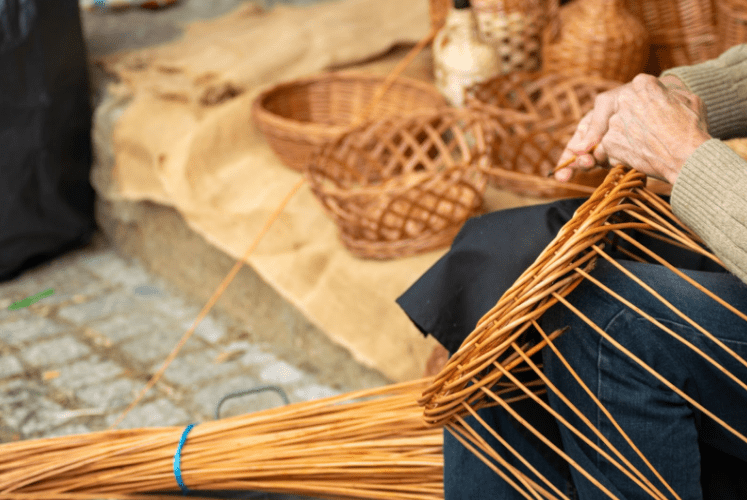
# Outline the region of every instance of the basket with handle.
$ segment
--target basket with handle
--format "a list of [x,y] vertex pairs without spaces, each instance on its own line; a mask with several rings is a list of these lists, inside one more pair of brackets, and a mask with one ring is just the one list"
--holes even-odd
[[253,118],[274,152],[289,167],[299,171],[304,169],[316,149],[346,132],[355,121],[361,119],[363,114],[372,119],[385,116],[406,114],[411,111],[438,108],[447,104],[436,88],[427,83],[404,77],[397,77],[371,107],[370,104],[385,81],[385,77],[351,72],[332,72],[281,83],[263,91],[255,100],[253,106]]
[[595,96],[616,87],[620,83],[595,77],[553,73],[522,72],[498,77],[470,88],[467,93],[467,103],[470,108],[482,111],[489,117],[496,142],[491,151],[491,162],[488,171],[492,183],[498,187],[511,190],[521,194],[545,197],[575,196],[591,193],[604,177],[604,172],[600,170],[577,174],[572,183],[558,183],[548,177],[557,163],[579,120],[593,108]]
[[338,225],[341,240],[354,255],[364,258],[387,259],[417,254],[449,245],[464,222],[481,209],[487,179],[479,165],[486,162],[490,145],[484,119],[476,113],[455,109],[415,112],[403,117],[391,117],[361,125],[324,147],[309,165],[307,176],[312,190]]

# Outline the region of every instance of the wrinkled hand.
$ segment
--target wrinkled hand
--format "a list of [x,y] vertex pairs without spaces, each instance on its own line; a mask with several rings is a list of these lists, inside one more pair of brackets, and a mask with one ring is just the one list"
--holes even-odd
[[588,169],[595,166],[622,163],[650,176],[674,183],[687,158],[704,142],[712,137],[708,134],[705,109],[699,97],[689,92],[678,78],[668,75],[661,79],[641,73],[632,82],[597,96],[593,110],[583,117],[557,164],[561,165],[575,156],[575,160],[565,168],[558,170],[554,177],[561,182],[570,179],[575,169]]

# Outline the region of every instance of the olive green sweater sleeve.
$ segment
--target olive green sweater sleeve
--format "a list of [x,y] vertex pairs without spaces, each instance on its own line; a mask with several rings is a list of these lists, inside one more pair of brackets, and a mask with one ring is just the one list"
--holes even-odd
[[[698,234],[731,271],[743,281],[747,283],[747,162],[724,143],[717,139],[712,139],[703,144],[688,158],[673,187],[671,200],[674,213],[686,224]],[[698,65],[679,67],[663,73],[678,76],[690,90],[701,98],[706,108],[709,132],[711,136],[721,139],[733,137],[747,137],[747,44],[736,46],[723,53],[719,58]]]
[[747,283],[747,162],[734,152],[729,146],[717,139],[711,139],[702,145],[688,158],[673,187],[671,201],[674,213],[689,227],[701,237],[732,273]]
[[692,66],[684,66],[665,71],[662,76],[669,74],[674,75],[684,82],[688,89],[700,97],[706,106],[709,132],[713,137],[724,139],[735,137],[747,137],[747,44],[741,44],[731,48],[715,59]]

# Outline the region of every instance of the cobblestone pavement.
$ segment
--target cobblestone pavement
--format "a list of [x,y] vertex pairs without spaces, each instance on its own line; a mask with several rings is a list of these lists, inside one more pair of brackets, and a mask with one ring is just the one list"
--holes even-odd
[[[180,294],[146,272],[140,265],[123,260],[98,236],[91,245],[39,267],[12,281],[0,284],[0,442],[89,432],[106,429],[135,397],[191,324],[199,311],[199,304],[189,304]],[[315,382],[314,378],[290,361],[277,358],[270,347],[253,341],[251,333],[214,313],[203,321],[159,383],[118,427],[123,428],[180,425],[214,419],[217,402],[226,394],[272,383],[284,389],[292,403],[338,394],[333,388]],[[275,392],[229,399],[221,408],[221,417],[250,412],[281,405],[283,401]],[[51,288],[55,293],[28,307],[11,311],[8,307],[16,302]]]

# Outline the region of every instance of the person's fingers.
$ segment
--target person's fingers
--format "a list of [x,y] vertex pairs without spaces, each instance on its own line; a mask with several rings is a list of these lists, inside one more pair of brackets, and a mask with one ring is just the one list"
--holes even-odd
[[600,143],[608,129],[608,123],[611,116],[615,113],[616,107],[616,91],[601,93],[595,100],[594,109],[590,112],[588,127],[586,132],[579,142],[579,149],[585,151],[589,151]]
[[587,113],[579,122],[573,135],[568,142],[557,163],[556,167],[564,166],[569,167],[573,167],[575,162],[570,162],[578,156],[578,154],[584,152],[579,148],[582,139],[586,133],[591,116],[591,113]]

